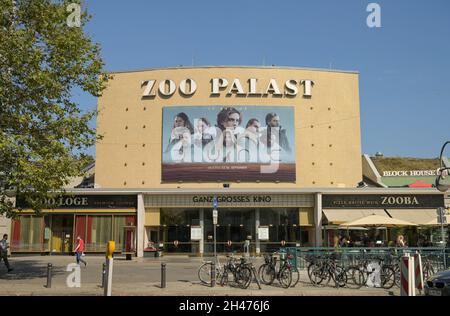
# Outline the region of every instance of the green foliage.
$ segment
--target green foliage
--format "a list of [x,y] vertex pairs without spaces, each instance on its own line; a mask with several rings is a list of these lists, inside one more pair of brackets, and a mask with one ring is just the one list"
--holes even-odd
[[403,170],[407,171],[414,170],[436,170],[440,167],[439,158],[427,159],[418,158],[396,157],[371,157],[371,158],[378,170],[382,173],[385,171],[399,171]]
[[103,70],[104,64],[100,56],[100,46],[96,44],[84,33],[83,28],[90,18],[86,11],[81,11],[81,27],[68,27],[67,20],[70,14],[67,10],[68,5],[78,1],[70,0],[0,0],[0,213],[12,217],[15,213],[7,196],[19,194],[38,212],[45,206],[37,202],[53,195],[69,182],[67,178],[80,175],[82,168],[86,166],[86,160],[79,153],[97,141],[95,130],[87,125],[96,112],[82,112],[77,104],[71,100],[71,91],[76,88],[95,96],[100,96],[110,78]]

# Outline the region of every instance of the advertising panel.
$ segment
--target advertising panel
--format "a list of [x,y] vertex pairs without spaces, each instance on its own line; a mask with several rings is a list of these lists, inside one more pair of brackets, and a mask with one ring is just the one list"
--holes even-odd
[[184,107],[165,107],[163,111],[162,152],[162,181],[172,182],[181,181],[274,181],[295,182],[295,141],[294,108],[285,106],[281,107],[245,106],[186,106]]

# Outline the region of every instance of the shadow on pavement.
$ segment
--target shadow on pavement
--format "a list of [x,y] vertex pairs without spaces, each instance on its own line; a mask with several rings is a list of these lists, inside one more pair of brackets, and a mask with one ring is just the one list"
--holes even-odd
[[[0,280],[22,280],[40,278],[46,278],[47,274],[47,265],[41,261],[27,260],[22,261],[10,262],[11,267],[14,269],[11,273],[6,273],[6,267],[4,267],[4,271],[0,270]],[[62,267],[53,265],[53,277],[59,275],[66,273],[66,266]]]

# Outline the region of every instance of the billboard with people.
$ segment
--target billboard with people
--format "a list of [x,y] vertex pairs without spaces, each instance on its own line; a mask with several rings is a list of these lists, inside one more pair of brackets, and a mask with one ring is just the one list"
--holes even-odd
[[177,181],[284,181],[295,182],[295,141],[294,108],[289,106],[266,107],[265,106],[172,106],[163,108],[162,155],[162,181],[172,182]]

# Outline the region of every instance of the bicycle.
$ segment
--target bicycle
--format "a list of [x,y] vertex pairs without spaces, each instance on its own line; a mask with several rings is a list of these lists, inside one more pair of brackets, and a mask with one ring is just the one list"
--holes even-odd
[[372,274],[376,273],[377,269],[372,266],[370,270],[369,267],[373,262],[377,262],[379,266],[380,280],[380,286],[385,289],[389,289],[393,287],[396,283],[396,273],[395,266],[390,263],[388,264],[385,263],[385,259],[381,258],[375,258],[370,260],[366,259],[362,260],[354,269],[355,269],[353,280],[359,287],[366,284],[369,278]]
[[337,259],[335,253],[325,258],[314,262],[308,267],[310,279],[313,284],[320,284],[323,280],[327,280],[326,285],[328,285],[332,278],[335,284],[335,287],[344,287],[347,283],[347,273],[345,269],[337,263]]
[[233,280],[239,288],[245,289],[249,287],[254,276],[254,278],[260,290],[261,288],[257,275],[256,270],[252,262],[246,262],[246,258],[242,257],[240,260],[232,256],[228,256],[228,262],[223,266],[223,271],[219,280],[219,285],[223,286],[230,283],[230,275],[233,275]]
[[423,279],[426,280],[431,276],[435,274],[435,270],[432,263],[431,262],[428,257],[424,256],[422,258],[422,265],[423,275]]
[[[203,284],[211,285],[211,272],[213,261],[206,261],[199,267],[198,272],[198,276],[200,280]],[[224,268],[221,264],[218,258],[217,257],[215,265],[216,273],[216,280],[220,280],[222,276],[224,269]]]
[[227,256],[228,260],[226,264],[224,265],[224,269],[222,275],[221,274],[219,285],[223,286],[229,283],[229,276],[230,274],[234,277],[234,282],[238,283],[240,279],[239,272],[240,274],[240,267],[238,263],[238,259],[233,257],[234,256]]
[[[276,277],[283,288],[290,288],[292,281],[292,266],[287,258],[283,258],[280,253],[280,266],[278,272],[276,269],[276,257],[274,257],[275,252],[274,254],[265,254],[265,263],[258,269],[258,274],[263,284],[268,285],[272,285]],[[288,257],[293,255],[287,254]]]

